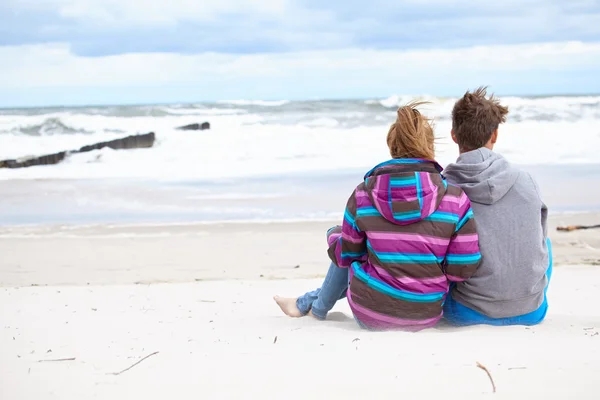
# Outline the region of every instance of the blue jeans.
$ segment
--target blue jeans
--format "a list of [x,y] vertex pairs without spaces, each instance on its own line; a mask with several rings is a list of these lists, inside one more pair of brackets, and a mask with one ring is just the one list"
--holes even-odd
[[296,304],[298,308],[303,314],[307,314],[311,309],[314,316],[319,319],[324,320],[328,312],[333,308],[337,301],[346,297],[349,281],[349,270],[346,268],[338,268],[335,264],[331,263],[327,274],[321,287],[313,291],[306,293],[298,298]]
[[[464,326],[483,324],[498,326],[517,325],[527,325],[525,326],[537,325],[543,321],[547,313],[548,305],[546,293],[549,286],[546,286],[544,293],[544,300],[540,307],[536,310],[527,314],[513,317],[501,318],[491,318],[470,308],[465,306],[454,300],[449,292],[444,305],[444,318],[453,325]],[[552,256],[552,245],[548,238],[547,243],[549,258],[549,266],[546,273],[549,283],[551,278],[553,265]],[[454,285],[449,289],[452,290]]]

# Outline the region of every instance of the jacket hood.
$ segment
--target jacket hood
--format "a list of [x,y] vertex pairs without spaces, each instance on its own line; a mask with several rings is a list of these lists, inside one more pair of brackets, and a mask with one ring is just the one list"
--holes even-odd
[[510,166],[509,162],[498,154],[486,148],[480,148],[480,149],[465,153],[460,156],[456,163],[448,165],[444,172],[445,177],[451,182],[462,188],[471,201],[483,204],[491,205],[502,199],[515,183],[519,175],[518,171]]
[[371,201],[380,214],[387,220],[398,225],[408,225],[419,221],[427,217],[436,211],[446,191],[447,185],[440,173],[442,169],[436,162],[419,159],[393,159],[377,166],[365,175],[365,185]]

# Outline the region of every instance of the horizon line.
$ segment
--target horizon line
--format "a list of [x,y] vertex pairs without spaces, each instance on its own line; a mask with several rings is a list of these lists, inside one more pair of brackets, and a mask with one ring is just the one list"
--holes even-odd
[[[417,95],[409,94],[393,94],[386,97],[376,97],[328,98],[300,99],[295,100],[287,99],[245,99],[213,100],[207,100],[176,102],[156,102],[140,103],[136,102],[83,104],[47,105],[11,106],[0,106],[0,110],[26,110],[33,109],[90,108],[97,107],[101,108],[112,107],[134,107],[157,106],[184,105],[207,104],[228,104],[228,102],[242,101],[255,102],[263,101],[267,102],[286,101],[290,103],[325,102],[356,101],[383,100],[387,99],[393,96],[404,97],[431,97],[439,99],[459,98],[461,96],[439,96],[427,94],[421,94]],[[515,95],[513,94],[501,95],[494,93],[497,97],[504,97],[527,98],[531,99],[540,98],[567,97],[591,97],[600,96],[600,93],[575,93],[567,94],[563,93],[547,94]]]

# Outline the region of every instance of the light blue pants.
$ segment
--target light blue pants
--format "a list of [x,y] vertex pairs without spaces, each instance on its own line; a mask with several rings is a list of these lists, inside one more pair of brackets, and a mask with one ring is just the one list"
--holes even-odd
[[[337,301],[346,298],[349,285],[349,269],[337,267],[334,263],[331,263],[327,274],[321,287],[313,291],[306,293],[298,298],[296,304],[299,310],[305,315],[311,310],[314,316],[318,319],[322,320],[326,319],[327,313],[333,308]],[[373,330],[366,326],[354,316],[356,322],[362,329]]]
[[[453,325],[461,326],[465,326],[483,324],[499,326],[516,325],[524,325],[528,326],[540,324],[545,318],[548,308],[548,303],[546,294],[548,287],[547,285],[544,292],[544,300],[540,307],[536,310],[527,314],[519,316],[504,318],[491,318],[487,316],[461,304],[454,300],[449,293],[444,305],[444,318]],[[551,278],[553,265],[552,246],[549,238],[547,243],[549,258],[549,266],[546,273],[549,283]]]
[[303,314],[307,314],[311,309],[314,316],[319,319],[324,320],[328,312],[333,308],[337,301],[346,297],[349,281],[349,270],[346,268],[338,268],[335,264],[331,263],[324,281],[321,287],[313,291],[307,293],[299,297],[296,304],[298,308]]

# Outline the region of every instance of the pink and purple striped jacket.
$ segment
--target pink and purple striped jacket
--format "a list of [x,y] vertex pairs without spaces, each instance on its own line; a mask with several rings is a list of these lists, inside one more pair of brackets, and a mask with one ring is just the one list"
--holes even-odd
[[440,320],[444,301],[451,282],[459,282],[468,279],[476,270],[481,260],[475,224],[469,200],[461,189],[446,183],[441,174],[442,169],[436,162],[418,159],[394,159],[377,166],[366,174],[364,182],[358,186],[348,200],[342,227],[334,227],[328,232],[329,256],[337,266],[350,269],[350,282],[347,297],[355,317],[369,329],[400,329],[417,330],[433,326]]

